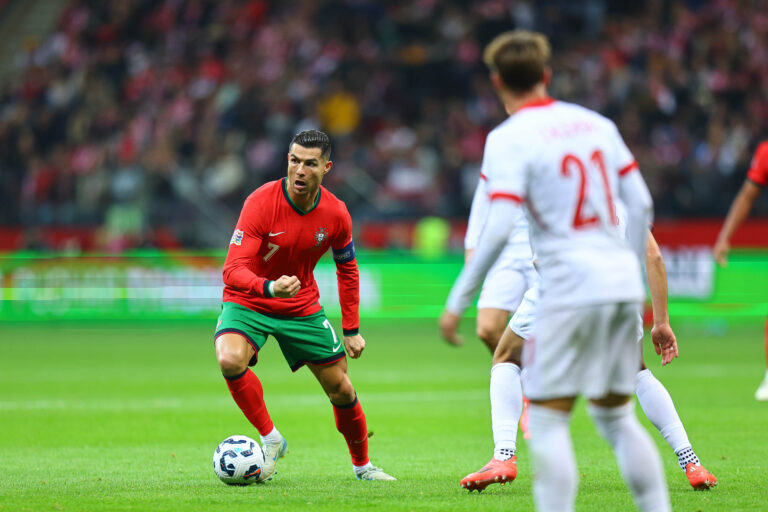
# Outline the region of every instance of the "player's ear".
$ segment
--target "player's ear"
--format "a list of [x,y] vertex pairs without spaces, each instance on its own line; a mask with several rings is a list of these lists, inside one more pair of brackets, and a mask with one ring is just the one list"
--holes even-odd
[[551,67],[547,66],[545,66],[543,70],[542,77],[542,82],[543,82],[545,86],[549,86],[551,82],[552,76],[552,71]]
[[325,166],[323,174],[324,175],[328,173],[333,165],[333,162],[329,160],[325,163]]
[[492,83],[492,84],[497,91],[500,91],[504,89],[504,85],[502,80],[498,72],[494,71],[490,71],[490,79]]

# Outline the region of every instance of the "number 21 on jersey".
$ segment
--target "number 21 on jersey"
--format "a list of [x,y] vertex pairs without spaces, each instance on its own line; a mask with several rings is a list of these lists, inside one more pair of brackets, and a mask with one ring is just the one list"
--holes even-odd
[[[572,224],[574,229],[578,230],[590,228],[598,225],[599,219],[597,215],[586,216],[583,211],[585,203],[587,199],[588,183],[588,175],[585,163],[578,157],[572,154],[566,154],[561,161],[561,172],[562,176],[568,178],[574,173],[579,181],[578,192],[578,196]],[[609,213],[615,225],[618,221],[616,214],[603,154],[600,150],[594,150],[591,155],[588,164],[599,171],[604,189]]]

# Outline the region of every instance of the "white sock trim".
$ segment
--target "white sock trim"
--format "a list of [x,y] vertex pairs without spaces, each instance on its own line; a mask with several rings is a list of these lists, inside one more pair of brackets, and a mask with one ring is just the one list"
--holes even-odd
[[515,371],[518,375],[521,373],[521,368],[517,364],[510,362],[501,362],[503,363],[498,363],[493,365],[491,369],[491,375],[497,368],[507,367],[511,370]]
[[368,463],[362,466],[357,466],[353,464],[353,468],[356,474],[357,473],[358,474],[374,466],[372,464],[370,461]]
[[266,436],[260,436],[260,441],[261,439],[262,444],[267,443],[274,443],[278,442],[282,440],[282,436],[275,426]]

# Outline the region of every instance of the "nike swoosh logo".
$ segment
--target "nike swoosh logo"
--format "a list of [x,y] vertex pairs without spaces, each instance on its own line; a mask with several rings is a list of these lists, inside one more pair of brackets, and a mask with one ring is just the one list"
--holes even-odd
[[339,340],[338,344],[332,347],[332,351],[335,352],[341,348],[341,343]]
[[285,233],[285,231],[276,233],[269,232],[268,235],[269,236],[275,236]]

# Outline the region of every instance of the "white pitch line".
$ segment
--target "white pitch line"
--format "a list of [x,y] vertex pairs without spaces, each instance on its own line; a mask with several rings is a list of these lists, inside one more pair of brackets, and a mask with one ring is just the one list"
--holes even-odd
[[[121,400],[106,397],[94,399],[65,398],[53,400],[10,400],[0,401],[0,411],[100,411],[109,412],[171,410],[205,410],[231,408],[233,404],[232,398],[222,392],[222,396],[186,397],[162,397],[144,400],[138,399]],[[401,392],[361,393],[360,398],[363,403],[408,404],[416,404],[442,402],[446,403],[476,401],[483,403],[488,402],[488,391],[483,389],[437,392],[423,392],[415,391]],[[320,392],[312,394],[287,395],[269,394],[265,397],[267,405],[281,407],[300,406],[304,407],[316,405],[323,407],[327,407],[327,399]]]

